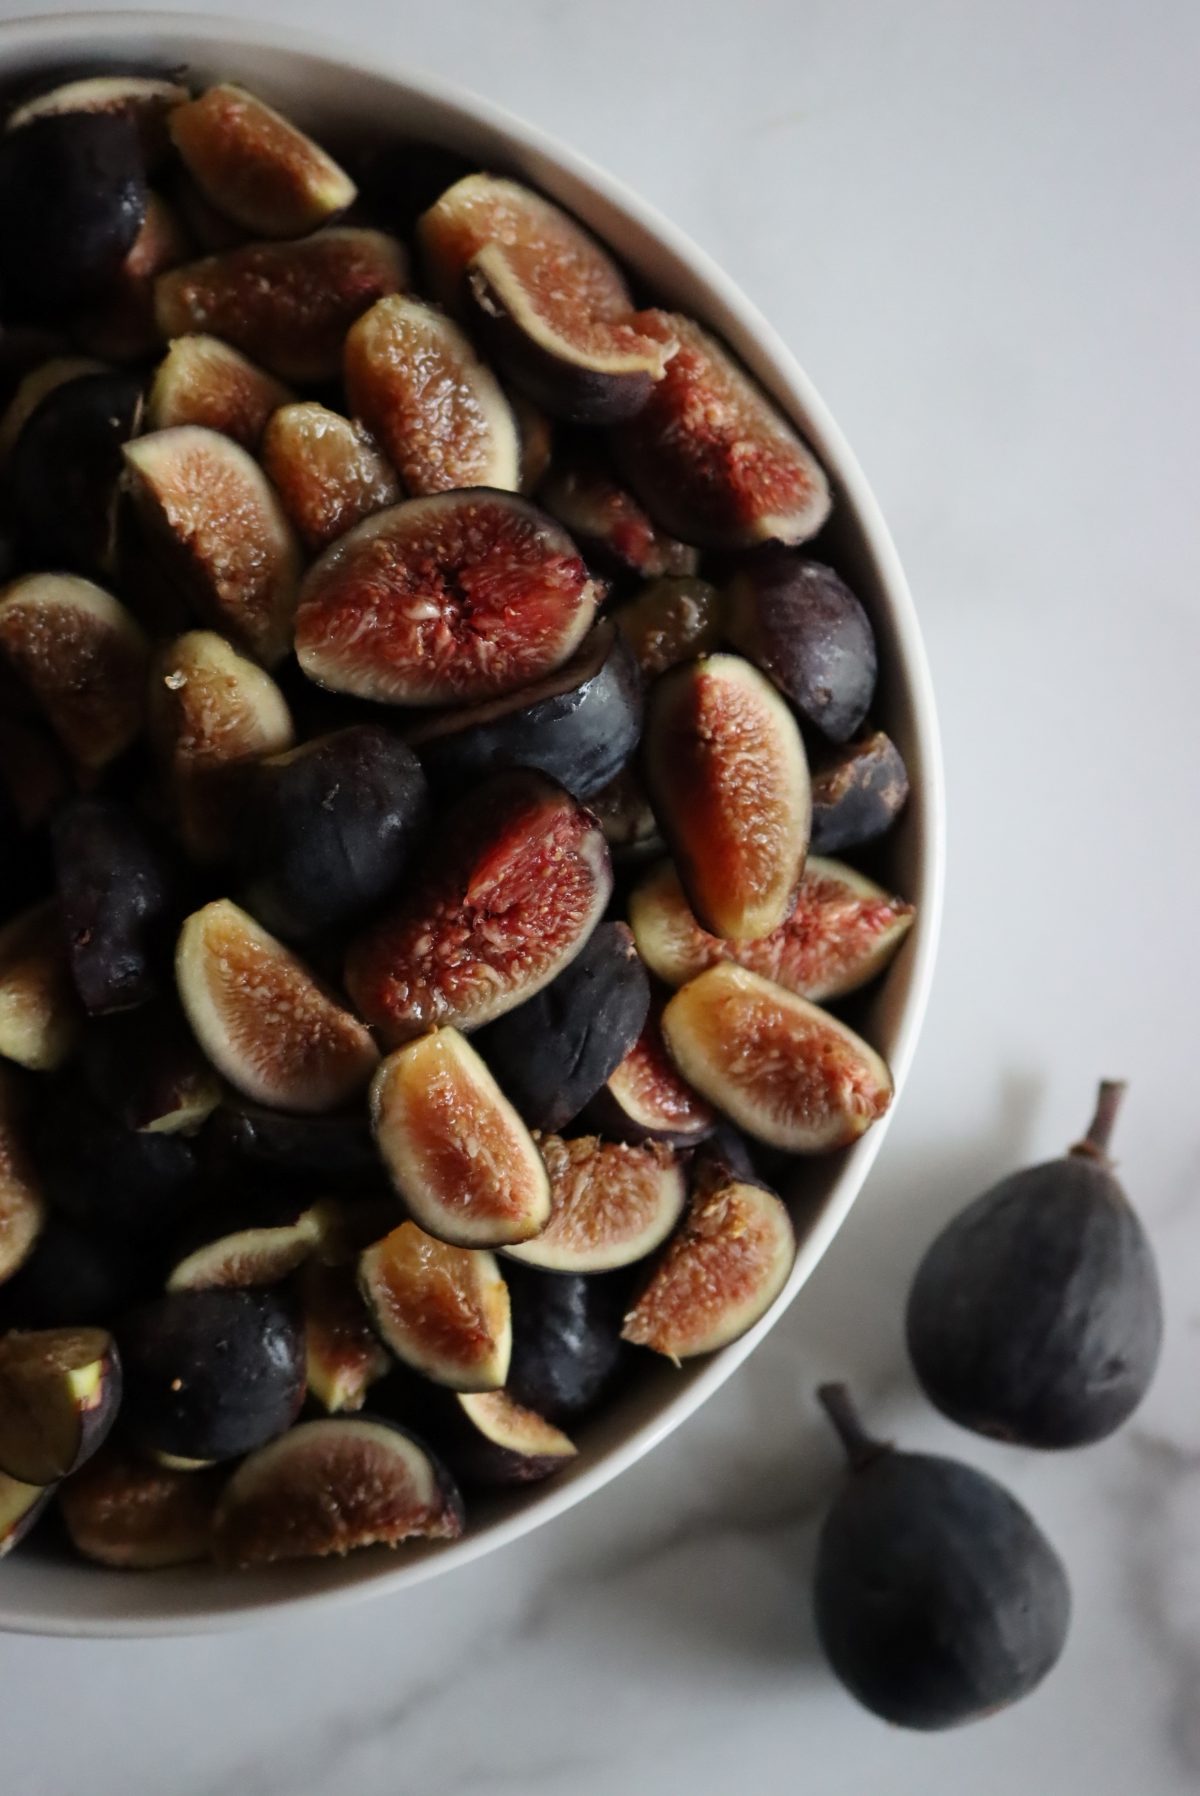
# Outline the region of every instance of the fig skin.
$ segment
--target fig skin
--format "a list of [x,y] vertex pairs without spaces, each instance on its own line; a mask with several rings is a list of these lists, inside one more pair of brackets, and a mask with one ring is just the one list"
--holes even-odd
[[1124,1086],[1106,1081],[1089,1134],[1065,1157],[1016,1173],[992,1187],[952,1220],[929,1248],[918,1269],[908,1298],[907,1334],[910,1357],[926,1394],[940,1411],[965,1428],[1024,1446],[1055,1449],[1089,1444],[1109,1436],[1129,1418],[1147,1393],[1160,1357],[1163,1327],[1160,1283],[1150,1242],[1113,1172],[1106,1150]]
[[[505,1249],[505,1254],[544,1271],[574,1273],[609,1272],[634,1263],[662,1245],[683,1212],[687,1183],[674,1151],[660,1141],[637,1146],[599,1141],[596,1137],[564,1138],[546,1135],[538,1142],[551,1179],[552,1210],[549,1223],[535,1239]],[[617,1201],[620,1194],[627,1200],[623,1206]]]
[[25,1094],[16,1076],[5,1067],[0,1067],[0,1285],[4,1284],[28,1262],[45,1225],[46,1211],[44,1199],[26,1140]]
[[102,578],[112,567],[115,542],[117,487],[122,465],[122,445],[138,431],[142,408],[141,375],[130,373],[98,373],[76,377],[55,387],[37,406],[17,438],[9,465],[11,504],[19,522],[23,550],[31,562]]
[[213,1176],[254,1187],[275,1184],[290,1190],[298,1187],[311,1194],[323,1194],[332,1188],[382,1189],[386,1179],[364,1110],[317,1116],[286,1114],[244,1103],[226,1102],[215,1113],[204,1131],[203,1148]]
[[0,1560],[22,1541],[41,1518],[54,1494],[53,1487],[47,1488],[27,1485],[0,1473]]
[[153,1465],[109,1444],[80,1472],[74,1475],[58,1492],[58,1507],[73,1547],[85,1558],[114,1569],[149,1570],[190,1564],[209,1558],[211,1530],[221,1481],[218,1472],[186,1472]]
[[909,793],[908,774],[898,748],[882,731],[875,731],[833,755],[824,758],[814,766],[812,782],[812,850],[823,855],[838,854],[864,846],[888,832],[904,807]]
[[72,339],[88,353],[116,362],[136,362],[159,353],[162,341],[154,313],[154,283],[159,275],[185,261],[194,249],[180,219],[160,194],[149,192],[144,222],[109,291],[85,315],[75,318],[72,325]]
[[627,1352],[619,1335],[629,1289],[626,1273],[578,1275],[537,1271],[514,1262],[507,1271],[512,1307],[512,1351],[505,1388],[515,1401],[554,1424],[570,1425],[595,1410],[614,1389],[627,1363]]
[[0,1472],[27,1484],[48,1486],[77,1471],[102,1445],[118,1416],[122,1387],[121,1363],[112,1336],[97,1327],[10,1333],[0,1339]]
[[769,676],[807,722],[836,744],[846,742],[860,728],[874,697],[877,674],[877,652],[872,626],[859,600],[832,567],[771,545],[745,561],[727,589],[724,627],[730,641]]
[[998,1482],[970,1467],[945,1458],[899,1452],[868,1437],[859,1424],[844,1386],[825,1386],[818,1394],[849,1452],[851,1477],[827,1514],[818,1539],[813,1603],[818,1635],[834,1673],[860,1703],[892,1724],[928,1732],[982,1718],[1030,1693],[1054,1667],[1065,1643],[1071,1604],[1066,1572],[1058,1555],[1027,1511]]
[[82,1019],[69,968],[62,922],[56,903],[50,901],[23,912],[0,927],[0,1056],[34,1072],[52,1072],[65,1062],[77,1046]]
[[173,906],[173,883],[167,863],[135,813],[117,799],[97,797],[76,797],[58,810],[51,827],[61,916],[75,985],[85,1009],[92,1017],[131,1008],[147,1001],[158,990],[157,966]]
[[633,496],[621,486],[601,460],[580,454],[567,464],[554,467],[538,489],[538,502],[564,525],[591,565],[612,579],[655,579],[660,576],[695,576],[699,561],[698,550],[660,531]]
[[170,137],[192,179],[211,203],[250,234],[287,239],[301,237],[352,205],[358,192],[352,180],[323,149],[265,102],[232,83],[224,83],[208,88],[200,97],[172,109],[167,121]]
[[403,493],[397,476],[365,427],[314,402],[280,405],[268,422],[262,437],[261,462],[298,534],[309,553],[317,554],[368,516],[400,501]]
[[45,1194],[55,1209],[80,1225],[117,1241],[157,1244],[189,1214],[201,1193],[194,1145],[184,1135],[130,1129],[91,1096],[84,1081],[72,1070],[41,1091],[33,1119],[32,1148]]
[[[157,368],[146,401],[146,429],[153,433],[190,424],[218,431],[252,452],[257,450],[271,417],[293,400],[290,389],[220,338],[198,332],[175,337]],[[275,480],[269,465],[264,464],[270,479]]]
[[505,1382],[511,1351],[511,1316],[508,1290],[494,1256],[487,1250],[458,1248],[431,1237],[415,1223],[407,1221],[362,1253],[358,1268],[359,1288],[382,1341],[403,1364],[439,1385],[458,1390],[498,1390]]

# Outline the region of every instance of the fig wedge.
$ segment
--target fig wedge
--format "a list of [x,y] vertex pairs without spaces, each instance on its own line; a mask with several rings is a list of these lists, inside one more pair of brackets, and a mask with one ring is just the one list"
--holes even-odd
[[118,482],[122,465],[122,446],[138,429],[142,409],[141,376],[131,373],[85,374],[59,384],[37,406],[17,438],[9,464],[11,503],[19,524],[20,545],[30,562],[93,576],[104,575],[112,566],[116,539]]
[[306,549],[316,554],[365,518],[399,501],[402,495],[397,475],[365,428],[318,403],[280,404],[264,430],[260,457],[266,472]]
[[887,1111],[892,1099],[892,1078],[882,1058],[851,1029],[813,1004],[739,966],[727,963],[708,969],[676,993],[663,1012],[663,1032],[670,1053],[686,1079],[751,1137],[792,1154],[820,1153],[851,1144]]
[[698,550],[659,530],[637,500],[622,486],[600,458],[577,455],[571,462],[553,469],[538,490],[538,502],[564,525],[591,565],[609,577],[654,579],[661,576],[695,576],[699,561]]
[[638,415],[614,431],[614,448],[623,473],[651,516],[664,528],[688,542],[715,549],[736,549],[771,540],[795,545],[815,535],[829,515],[831,500],[827,477],[808,448],[763,391],[720,342],[687,317],[664,314],[664,327],[679,345]]
[[417,238],[428,281],[438,300],[453,312],[465,303],[467,271],[477,254],[489,244],[521,251],[523,263],[541,255],[546,277],[560,279],[564,297],[590,314],[619,316],[630,309],[630,295],[623,276],[608,252],[564,211],[532,189],[508,178],[473,171],[447,187],[417,221]]
[[53,1489],[29,1485],[0,1473],[0,1559],[7,1555],[24,1539],[44,1513],[53,1495]]
[[208,1214],[200,1231],[204,1238],[176,1261],[166,1279],[167,1291],[213,1289],[254,1289],[281,1283],[307,1261],[321,1241],[321,1218],[315,1207],[301,1208],[298,1204],[260,1199],[256,1204],[229,1209],[224,1216]]
[[229,436],[247,450],[256,451],[272,413],[291,402],[292,394],[286,386],[221,339],[201,333],[176,336],[156,370],[147,399],[146,421],[149,432],[155,433],[187,425],[200,426]]
[[656,1141],[642,1146],[604,1142],[595,1137],[563,1138],[545,1135],[539,1144],[551,1179],[551,1221],[536,1239],[504,1251],[527,1264],[548,1271],[580,1273],[607,1271],[637,1262],[660,1246],[677,1223],[686,1201],[686,1180],[672,1148]]
[[897,747],[883,731],[875,731],[822,760],[813,770],[812,793],[813,806],[812,847],[821,854],[834,854],[858,848],[887,833],[903,809],[910,791],[906,767]]
[[301,1424],[281,1439],[251,1455],[236,1471],[221,1497],[214,1528],[214,1548],[219,1565],[243,1569],[290,1559],[318,1558],[372,1545],[394,1546],[410,1538],[454,1540],[463,1532],[461,1502],[449,1476],[416,1438],[393,1423],[364,1418],[327,1418]]
[[451,812],[419,878],[401,904],[350,946],[345,969],[346,986],[358,1010],[394,1047],[434,1026],[450,1024],[465,1032],[480,1026],[537,994],[580,952],[607,905],[612,883],[607,848],[598,824],[568,794],[538,774],[521,771],[487,782]]
[[99,1327],[10,1332],[0,1339],[0,1471],[25,1483],[46,1486],[74,1472],[99,1448],[114,1423],[120,1403],[122,1382],[120,1363],[113,1337]]
[[26,1263],[38,1240],[45,1222],[45,1205],[39,1180],[26,1144],[24,1110],[21,1091],[10,1071],[0,1066],[0,1286],[13,1276]]
[[222,83],[172,110],[167,120],[170,137],[191,177],[210,202],[249,233],[278,238],[302,237],[351,205],[358,194],[354,182],[320,146],[262,100],[231,83]]
[[29,574],[9,584],[0,602],[0,650],[39,704],[68,754],[88,774],[100,771],[130,747],[143,725],[148,648],[141,630],[121,604],[101,588],[73,574]]
[[586,1120],[607,1139],[634,1143],[657,1139],[682,1147],[692,1147],[712,1134],[718,1120],[713,1110],[684,1080],[669,1056],[660,1026],[664,1002],[661,992],[655,992],[641,1033],[599,1091],[586,1113]]
[[309,571],[302,585],[296,620],[296,652],[303,671],[321,686],[384,703],[424,706],[477,702],[519,690],[565,663],[590,626],[599,594],[571,540],[555,522],[516,495],[464,489],[408,501],[375,514],[333,543]]
[[369,1387],[387,1374],[394,1362],[375,1331],[357,1284],[353,1267],[324,1265],[313,1258],[302,1269],[299,1286],[305,1325],[308,1394],[329,1414],[361,1410]]
[[133,808],[113,798],[82,796],[67,801],[55,815],[50,832],[55,861],[60,911],[75,986],[85,1009],[92,1017],[135,1007],[154,995],[157,983],[156,962],[174,899],[173,882],[165,859]]
[[459,1247],[494,1247],[525,1241],[544,1227],[550,1216],[550,1189],[545,1167],[529,1132],[482,1059],[456,1029],[442,1027],[389,1054],[377,1070],[371,1086],[372,1127],[384,1163],[409,1212],[429,1234]]
[[244,1096],[279,1109],[303,1113],[329,1111],[364,1088],[379,1057],[368,1031],[323,988],[299,960],[229,900],[218,900],[193,913],[183,925],[176,953],[176,976],[181,1003],[202,1048],[223,1076]]
[[219,1473],[172,1470],[108,1446],[63,1486],[58,1496],[58,1507],[73,1547],[84,1557],[109,1568],[149,1570],[195,1563],[209,1558],[212,1523],[220,1484]]
[[139,1134],[194,1135],[218,1105],[223,1091],[212,1068],[201,1052],[171,991],[170,996],[90,1022],[84,1034],[81,1056],[83,1075],[92,1096],[125,1130]]
[[377,231],[336,225],[294,242],[249,244],[225,250],[162,275],[156,284],[155,303],[159,329],[168,339],[203,329],[227,341],[284,380],[309,384],[334,379],[340,374],[343,343],[351,324],[383,295],[403,289],[407,283],[407,258],[399,243]]
[[91,357],[68,355],[52,355],[49,359],[40,360],[19,378],[0,419],[0,461],[8,461],[25,427],[43,401],[59,387],[80,378],[110,372],[101,361]]
[[810,783],[805,751],[795,719],[767,679],[739,657],[721,654],[676,668],[656,682],[649,699],[644,759],[647,788],[695,913],[712,933],[734,940],[754,940],[778,928],[789,914],[806,855],[810,823]]
[[132,74],[106,74],[69,80],[20,104],[8,117],[5,129],[12,132],[40,118],[75,113],[115,115],[130,118],[136,126],[147,162],[152,164],[168,147],[166,120],[172,110],[190,98],[189,89],[168,79]]
[[730,641],[767,674],[807,722],[833,742],[845,742],[861,726],[874,695],[877,675],[877,650],[870,621],[860,601],[833,569],[813,559],[772,545],[745,559],[726,591],[725,629]]
[[505,1488],[543,1481],[566,1467],[579,1451],[562,1430],[528,1408],[519,1404],[506,1390],[459,1394],[450,1400],[439,1444],[459,1480],[467,1487]]
[[346,339],[344,369],[349,406],[381,443],[411,496],[429,495],[457,488],[478,487],[515,491],[520,478],[520,444],[514,415],[497,381],[459,327],[432,306],[395,293],[380,300],[353,325]]
[[52,1071],[61,1066],[77,1045],[82,1018],[71,978],[64,933],[57,903],[47,902],[21,914],[0,928],[0,1056],[34,1071]]
[[456,1390],[486,1390],[503,1386],[511,1353],[511,1318],[508,1291],[494,1256],[486,1250],[461,1249],[438,1241],[412,1222],[405,1222],[363,1253],[359,1265],[359,1285],[380,1336],[397,1359],[435,1382]]

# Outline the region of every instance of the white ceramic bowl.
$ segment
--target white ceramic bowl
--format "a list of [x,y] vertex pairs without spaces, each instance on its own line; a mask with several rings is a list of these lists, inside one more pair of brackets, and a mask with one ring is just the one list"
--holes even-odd
[[[513,167],[577,213],[667,301],[721,332],[814,445],[834,484],[837,554],[871,611],[879,640],[882,680],[876,714],[901,747],[912,775],[913,799],[889,843],[885,877],[919,904],[917,924],[902,953],[868,1003],[861,1026],[890,1062],[900,1091],[911,1060],[930,984],[940,913],[943,860],[943,793],[934,702],[916,616],[898,558],[870,488],[825,406],[787,348],[718,266],[648,205],[589,162],[483,100],[378,56],[368,68],[288,28],[140,13],[62,16],[0,23],[0,84],[82,63],[185,65],[196,83],[231,77],[262,94],[319,135],[371,126],[444,142],[473,156]],[[769,1314],[739,1342],[681,1371],[648,1363],[638,1387],[582,1434],[580,1458],[555,1482],[492,1504],[457,1544],[363,1552],[343,1560],[233,1576],[202,1567],[142,1574],[106,1571],[39,1550],[36,1538],[0,1565],[0,1628],[50,1634],[132,1636],[214,1630],[279,1615],[285,1608],[318,1608],[397,1591],[504,1545],[599,1489],[669,1434],[730,1376],[794,1300],[842,1224],[885,1140],[886,1119],[849,1151],[799,1167],[795,1193],[800,1252],[789,1282]]]

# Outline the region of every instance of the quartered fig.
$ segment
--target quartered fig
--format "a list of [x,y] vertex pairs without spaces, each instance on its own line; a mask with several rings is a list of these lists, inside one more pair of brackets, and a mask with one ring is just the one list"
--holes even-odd
[[106,1567],[146,1571],[189,1564],[209,1558],[212,1523],[220,1484],[219,1473],[174,1471],[109,1445],[59,1490],[57,1503],[72,1544],[82,1556]]
[[903,808],[909,793],[908,773],[899,751],[886,733],[876,731],[819,761],[812,770],[812,848],[820,854],[836,854],[858,848],[886,833]]
[[0,1473],[0,1560],[24,1539],[44,1513],[53,1495],[53,1489],[29,1485]]
[[711,934],[697,922],[671,862],[662,862],[646,875],[629,897],[629,916],[641,956],[654,974],[676,988],[713,965],[732,961],[814,1002],[829,1001],[859,988],[887,967],[912,926],[916,909],[843,863],[809,854],[791,915],[774,932],[751,941],[730,941]]
[[601,572],[616,579],[631,576],[652,579],[666,575],[696,575],[698,551],[659,529],[633,496],[617,480],[601,460],[578,455],[571,462],[555,467],[538,490],[538,502],[564,525],[591,564]]
[[354,1269],[349,1266],[327,1266],[312,1258],[304,1267],[298,1282],[305,1324],[307,1380],[308,1393],[328,1414],[361,1410],[369,1387],[389,1372],[394,1362],[376,1332],[358,1286]]
[[249,1457],[238,1469],[224,1491],[215,1521],[214,1544],[219,1564],[243,1568],[289,1559],[321,1557],[371,1545],[394,1546],[407,1539],[456,1539],[463,1530],[461,1504],[449,1476],[415,1437],[392,1423],[366,1418],[330,1418],[305,1423]]
[[166,123],[169,112],[190,98],[188,88],[168,79],[134,74],[105,74],[69,80],[20,104],[8,117],[5,129],[13,132],[40,118],[65,114],[96,114],[115,115],[131,119],[137,127],[145,159],[152,163],[168,146]]
[[644,767],[649,796],[670,844],[694,912],[713,933],[735,940],[755,940],[779,927],[789,914],[806,855],[810,818],[809,776],[803,743],[793,715],[766,679],[739,656],[715,655],[673,670],[654,685],[648,707]]
[[136,432],[142,406],[140,377],[129,373],[99,373],[80,376],[57,385],[39,404],[18,436],[10,461],[9,475],[12,506],[19,521],[21,541],[30,560],[91,575],[102,574],[111,566],[115,542],[117,486],[122,464],[122,445]]
[[112,1241],[155,1243],[172,1232],[191,1211],[199,1195],[198,1168],[193,1144],[183,1134],[130,1129],[95,1099],[82,1079],[68,1074],[44,1088],[34,1118],[32,1148],[47,1198],[58,1212]]
[[809,723],[834,742],[845,742],[860,727],[874,696],[878,658],[872,626],[859,600],[832,568],[783,548],[770,545],[744,561],[727,590],[725,628],[732,643],[765,672]]
[[318,1207],[304,1204],[303,1200],[258,1195],[253,1201],[207,1207],[194,1225],[177,1239],[177,1250],[166,1279],[167,1291],[221,1288],[256,1289],[279,1284],[307,1261],[320,1244],[321,1218]]
[[654,993],[640,1034],[598,1092],[587,1112],[587,1119],[607,1139],[634,1142],[658,1139],[683,1147],[694,1145],[711,1135],[718,1119],[709,1104],[683,1079],[667,1051],[660,1026],[664,1002],[661,992]]
[[0,1338],[0,1473],[27,1483],[44,1486],[58,1481],[80,1467],[101,1445],[116,1419],[121,1397],[122,1379],[119,1357],[112,1336],[98,1327],[11,1332]]
[[350,325],[383,295],[401,290],[407,281],[407,257],[398,242],[377,231],[335,225],[293,242],[249,244],[225,250],[162,275],[156,285],[156,314],[162,335],[171,338],[200,330],[219,336],[285,380],[308,383],[334,379],[340,373],[343,342]]
[[642,684],[630,650],[608,620],[599,622],[564,665],[523,690],[468,708],[437,713],[406,732],[434,782],[444,786],[470,786],[482,775],[517,766],[531,767],[551,776],[579,799],[588,799],[615,777],[633,754],[641,734],[643,710]]
[[352,204],[358,191],[350,178],[320,146],[262,100],[231,83],[222,83],[172,110],[167,121],[170,137],[192,178],[212,204],[248,232],[268,237],[300,238]]
[[649,984],[627,925],[609,921],[598,926],[579,955],[541,992],[481,1030],[475,1042],[508,1097],[529,1125],[556,1132],[571,1122],[598,1091],[635,1042],[647,1016]]
[[359,1266],[360,1288],[381,1338],[401,1362],[437,1383],[458,1390],[485,1390],[503,1386],[511,1353],[511,1315],[507,1288],[491,1252],[454,1247],[436,1239],[411,1222],[405,1222],[363,1253]]
[[942,1231],[922,1260],[909,1295],[907,1318],[908,1346],[918,1377],[931,1401],[951,1419],[978,1432],[1033,1447],[1064,1448],[1101,1440],[1125,1422],[1146,1395],[1160,1356],[1163,1324],[1159,1279],[1150,1242],[1113,1171],[1107,1147],[1125,1087],[1108,1081],[1101,1086],[1095,1117],[1085,1138],[1065,1157],[1015,1173],[976,1199]]
[[58,811],[51,826],[61,916],[74,983],[85,1009],[91,1016],[131,1008],[147,1001],[157,989],[156,961],[173,899],[171,876],[163,856],[132,808],[119,800],[97,797],[75,797]]
[[36,1072],[52,1071],[66,1060],[77,1044],[82,1018],[72,981],[61,917],[56,903],[48,902],[22,913],[0,928],[0,1056]]
[[442,1426],[436,1433],[437,1443],[460,1482],[466,1487],[505,1488],[543,1481],[566,1467],[578,1455],[574,1443],[557,1426],[517,1402],[507,1390],[459,1394],[446,1400],[442,1413]]
[[708,969],[677,992],[664,1009],[662,1027],[669,1052],[688,1082],[755,1139],[793,1154],[819,1153],[850,1144],[888,1110],[892,1096],[892,1078],[882,1058],[847,1026],[809,1002],[743,968],[727,963]]
[[0,1066],[0,1286],[9,1280],[29,1258],[45,1223],[45,1204],[26,1138],[24,1094],[10,1070]]
[[159,275],[189,259],[193,246],[177,214],[161,196],[150,191],[142,227],[109,288],[88,311],[72,320],[72,337],[86,352],[114,361],[136,361],[155,354],[162,342],[155,315],[154,284]]
[[611,870],[600,826],[569,795],[540,775],[522,771],[487,782],[451,812],[420,876],[400,905],[351,946],[345,968],[346,986],[359,1011],[393,1046],[442,1023],[465,1031],[481,1026],[537,994],[577,955],[600,919],[611,892]]
[[382,1187],[386,1181],[364,1109],[322,1116],[290,1115],[242,1103],[226,1103],[218,1110],[205,1131],[205,1142],[220,1172],[252,1188],[273,1183],[292,1190],[299,1186],[307,1192]]
[[433,1236],[462,1247],[493,1247],[527,1240],[544,1226],[550,1215],[549,1181],[539,1153],[523,1122],[478,1054],[456,1029],[441,1027],[396,1050],[382,1062],[371,1085],[372,1127],[387,1172],[411,1215]]
[[520,446],[514,415],[497,381],[459,327],[432,306],[395,293],[380,300],[353,325],[346,339],[344,366],[346,388],[351,409],[379,440],[412,497],[458,488],[483,487],[515,491],[520,479]]
[[176,952],[176,975],[180,1001],[202,1048],[219,1071],[246,1097],[279,1109],[304,1113],[331,1110],[364,1087],[379,1057],[369,1033],[316,979],[300,960],[229,900],[218,900],[193,913],[183,925]]
[[176,336],[157,368],[147,397],[146,424],[152,434],[187,425],[199,426],[229,436],[248,450],[256,451],[271,415],[293,399],[288,388],[220,338],[200,333]]
[[656,858],[664,852],[664,845],[658,829],[658,824],[634,764],[628,764],[599,791],[588,796],[588,806],[600,823],[615,865],[621,867],[635,865],[649,858]]
[[627,1275],[544,1273],[514,1264],[509,1268],[513,1337],[512,1351],[505,1390],[518,1403],[554,1424],[569,1424],[595,1409],[614,1387],[626,1355],[619,1337],[628,1284]]
[[375,514],[332,544],[310,570],[303,583],[296,620],[296,653],[304,672],[323,686],[385,703],[427,706],[470,703],[518,691],[566,662],[592,622],[598,591],[573,545],[557,523],[517,496],[466,489],[408,501]]
[[719,646],[723,633],[721,596],[716,586],[693,575],[666,575],[651,582],[613,612],[613,622],[627,640],[644,676],[651,680],[677,664],[714,651]]
[[42,402],[60,386],[81,377],[111,372],[102,363],[91,357],[51,353],[46,360],[39,355],[33,365],[23,371],[7,401],[0,423],[0,460],[8,460],[26,425]]
[[1032,1692],[1057,1662],[1065,1642],[1072,1602],[1063,1563],[1029,1513],[1001,1485],[975,1469],[945,1458],[899,1452],[865,1434],[843,1385],[822,1387],[818,1394],[848,1451],[851,1476],[825,1518],[818,1540],[813,1602],[818,1635],[834,1673],[861,1704],[891,1723],[920,1730],[937,1730],[984,1717]]
[[578,1273],[606,1271],[631,1264],[658,1248],[674,1228],[683,1209],[686,1193],[684,1174],[672,1149],[659,1141],[640,1146],[604,1142],[595,1137],[563,1138],[545,1135],[539,1144],[550,1177],[552,1209],[549,1223],[535,1239],[505,1250],[516,1258],[543,1270]]
[[402,496],[397,475],[365,428],[315,402],[281,404],[271,417],[263,435],[261,457],[266,472],[304,546],[315,554],[367,517],[397,502]]
[[815,535],[828,516],[831,502],[827,478],[808,448],[763,391],[721,344],[690,318],[666,314],[664,325],[679,345],[638,414],[614,432],[618,462],[638,497],[660,525],[684,540],[710,548],[733,549],[773,540],[795,545]]

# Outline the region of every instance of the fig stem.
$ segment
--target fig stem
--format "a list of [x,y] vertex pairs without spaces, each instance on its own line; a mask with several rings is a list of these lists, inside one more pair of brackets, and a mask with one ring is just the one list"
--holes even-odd
[[1070,1150],[1073,1156],[1091,1157],[1106,1163],[1109,1161],[1108,1146],[1127,1087],[1125,1081],[1105,1080],[1100,1083],[1095,1112],[1085,1137]]
[[851,1470],[855,1472],[863,1470],[876,1459],[892,1450],[890,1443],[880,1441],[869,1435],[863,1425],[847,1385],[840,1382],[821,1384],[816,1394],[845,1449]]

